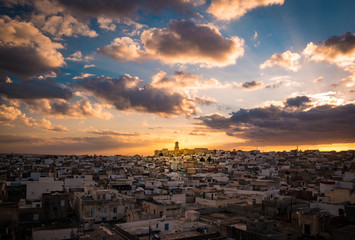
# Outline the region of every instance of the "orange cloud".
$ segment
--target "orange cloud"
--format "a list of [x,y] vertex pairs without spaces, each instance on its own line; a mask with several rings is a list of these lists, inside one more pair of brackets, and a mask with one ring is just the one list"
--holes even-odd
[[65,132],[69,130],[65,127],[61,125],[54,125],[48,120],[44,118],[40,120],[35,119],[31,117],[27,117],[26,114],[22,113],[21,110],[13,106],[7,106],[3,104],[4,105],[0,105],[0,122],[2,125],[13,126],[16,124],[24,125],[28,127],[40,128],[41,129],[49,131],[61,132]]
[[92,93],[95,97],[104,102],[113,105],[117,110],[126,111],[133,111],[150,113],[165,117],[169,117],[179,115],[185,115],[186,117],[194,115],[198,112],[194,99],[191,99],[187,93],[179,91],[171,91],[164,88],[157,88],[149,84],[144,85],[142,80],[137,77],[133,77],[127,74],[117,79],[111,78],[104,78],[104,77],[92,79],[85,79],[74,86],[80,89]]
[[182,20],[174,20],[169,22],[168,27],[163,29],[152,28],[144,31],[141,35],[141,41],[144,46],[143,50],[140,43],[128,37],[117,38],[109,45],[100,48],[98,52],[109,56],[121,62],[132,61],[159,60],[166,64],[198,64],[202,67],[222,67],[235,64],[237,59],[244,55],[244,40],[235,36],[230,38],[224,38],[217,28],[211,25],[198,25],[190,21]]
[[218,80],[212,78],[208,80],[200,80],[200,76],[185,72],[181,71],[176,71],[169,77],[167,73],[163,71],[159,71],[157,74],[152,77],[152,81],[150,85],[156,88],[164,88],[169,89],[172,91],[177,91],[181,89],[190,89],[195,88],[199,89],[204,88],[219,88],[228,87],[231,85],[225,85],[221,84]]
[[301,68],[299,61],[301,57],[298,53],[293,53],[289,51],[285,51],[287,52],[280,54],[275,53],[267,60],[262,64],[260,65],[260,69],[263,69],[272,67],[277,66],[296,72]]
[[272,5],[283,5],[284,0],[212,0],[207,12],[210,13],[220,20],[227,20],[238,19],[244,15],[248,12],[256,8],[260,7],[264,7]]
[[64,59],[60,52],[56,50],[64,48],[60,43],[52,42],[52,40],[43,34],[35,27],[30,23],[13,20],[8,17],[3,17],[0,21],[0,69],[7,73],[13,73],[20,77],[29,77],[38,74],[52,71],[57,69],[57,68],[65,65]]
[[342,80],[343,83],[348,86],[355,86],[355,33],[348,32],[340,36],[334,36],[317,45],[312,42],[308,43],[306,48],[303,51],[303,53],[309,61],[322,62],[328,62],[337,66],[351,73],[350,76]]
[[85,118],[94,117],[104,119],[106,120],[112,118],[112,113],[108,112],[105,106],[101,104],[97,103],[92,103],[85,99],[68,101],[60,99],[42,99],[38,100],[31,100],[21,101],[31,108],[31,111],[35,112],[49,116],[53,116],[59,118]]

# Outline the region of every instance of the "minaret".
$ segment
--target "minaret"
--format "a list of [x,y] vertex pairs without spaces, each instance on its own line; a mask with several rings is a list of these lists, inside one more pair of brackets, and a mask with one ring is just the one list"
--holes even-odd
[[175,147],[174,151],[175,155],[178,155],[179,153],[179,144],[177,140],[175,143]]

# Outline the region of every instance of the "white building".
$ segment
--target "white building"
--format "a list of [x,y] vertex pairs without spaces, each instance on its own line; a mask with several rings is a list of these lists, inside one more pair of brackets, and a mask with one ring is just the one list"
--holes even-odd
[[52,177],[46,177],[44,178],[39,178],[39,181],[29,181],[27,182],[26,191],[26,199],[29,200],[40,200],[43,193],[49,193],[53,191],[63,191],[63,182],[61,181],[54,181]]

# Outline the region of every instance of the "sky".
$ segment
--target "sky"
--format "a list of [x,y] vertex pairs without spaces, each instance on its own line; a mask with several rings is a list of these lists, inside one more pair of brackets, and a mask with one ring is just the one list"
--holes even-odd
[[172,148],[177,140],[181,148],[205,147],[209,149],[279,151],[295,149],[346,150],[355,149],[355,27],[355,1],[340,0],[130,0],[0,0],[0,152],[7,153],[130,155],[152,155],[155,149]]

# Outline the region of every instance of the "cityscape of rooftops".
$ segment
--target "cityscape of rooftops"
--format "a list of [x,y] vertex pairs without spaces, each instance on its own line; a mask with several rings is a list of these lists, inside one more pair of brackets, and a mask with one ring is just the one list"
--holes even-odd
[[58,240],[63,239],[153,239],[196,240],[200,239],[239,240],[354,239],[355,233],[355,1],[342,0],[57,0],[0,0],[0,239]]

